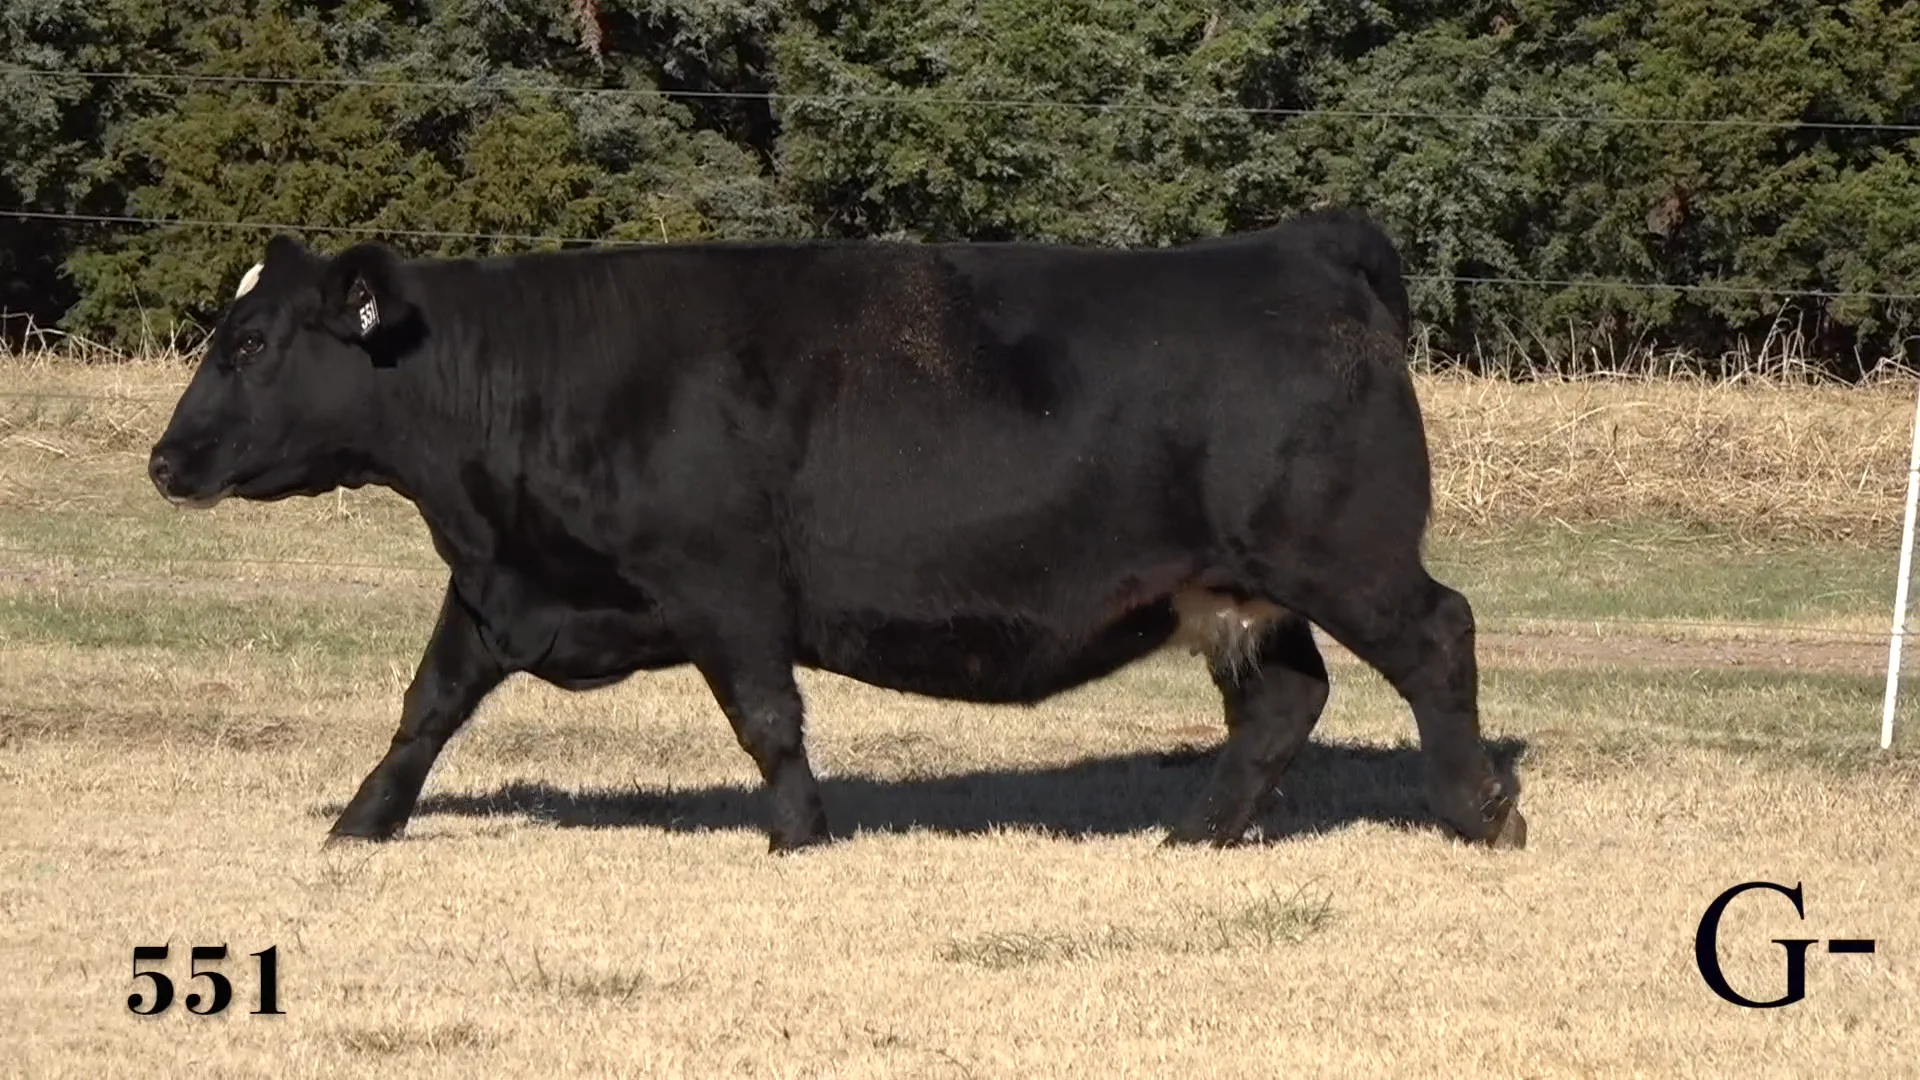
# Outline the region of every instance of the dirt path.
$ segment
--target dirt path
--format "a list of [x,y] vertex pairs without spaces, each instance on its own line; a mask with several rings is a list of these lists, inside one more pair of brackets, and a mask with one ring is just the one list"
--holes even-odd
[[1882,674],[1885,670],[1888,649],[1884,641],[1780,640],[1730,640],[1698,636],[1678,637],[1594,635],[1555,632],[1534,634],[1482,633],[1478,636],[1482,664],[1517,663],[1530,666],[1577,667],[1623,666],[1683,670],[1723,669],[1836,674]]

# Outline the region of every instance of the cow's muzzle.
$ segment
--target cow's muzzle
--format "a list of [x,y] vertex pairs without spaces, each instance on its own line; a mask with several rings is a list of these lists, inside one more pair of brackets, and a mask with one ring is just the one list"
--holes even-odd
[[225,491],[209,496],[192,496],[180,491],[177,485],[177,468],[170,454],[163,447],[156,447],[150,455],[147,473],[159,493],[170,503],[176,506],[194,509],[207,509],[217,504],[225,495]]

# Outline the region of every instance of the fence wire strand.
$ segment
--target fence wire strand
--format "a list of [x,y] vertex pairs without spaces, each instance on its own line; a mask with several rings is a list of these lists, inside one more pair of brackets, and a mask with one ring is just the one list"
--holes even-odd
[[0,207],[0,215],[23,220],[55,220],[82,223],[223,229],[311,234],[332,234],[526,243],[553,243],[598,246],[639,246],[653,241],[623,240],[526,233],[510,233],[396,228],[362,225],[323,226],[291,223],[125,215],[90,214],[28,210],[14,207]]
[[805,92],[679,89],[639,87],[579,87],[493,78],[472,80],[419,80],[361,77],[323,77],[38,68],[25,66],[0,67],[0,76],[45,80],[132,81],[179,84],[424,91],[447,93],[526,93],[539,95],[692,100],[752,101],[801,104],[914,105],[1031,110],[1060,108],[1091,112],[1126,112],[1192,116],[1311,117],[1405,121],[1576,124],[1723,129],[1793,130],[1797,129],[1908,133],[1920,133],[1920,123],[1838,120],[1650,116],[1610,113],[1511,112],[1225,105],[1155,101],[1102,102],[1023,97],[857,92]]
[[[327,226],[270,222],[36,211],[15,207],[0,207],[0,217],[82,223],[225,229],[250,231],[521,243],[530,244],[552,243],[596,247],[657,245],[653,240],[626,240],[529,233],[495,233],[395,228],[364,225]],[[1412,273],[1404,276],[1407,281],[1482,286],[1672,292],[1723,295],[1804,297],[1831,300],[1866,300],[1896,302],[1920,300],[1920,293],[1865,290],[1826,290],[1801,287],[1652,282],[1611,279],[1543,278]]]
[[[244,565],[264,567],[282,567],[321,570],[350,570],[400,574],[447,573],[447,567],[422,564],[414,565],[230,555],[172,555],[120,552],[96,552],[0,546],[0,554],[22,559],[81,562],[124,562],[150,566],[166,566],[178,564],[205,565]],[[23,563],[13,567],[0,569],[0,573],[27,573],[33,568]]]

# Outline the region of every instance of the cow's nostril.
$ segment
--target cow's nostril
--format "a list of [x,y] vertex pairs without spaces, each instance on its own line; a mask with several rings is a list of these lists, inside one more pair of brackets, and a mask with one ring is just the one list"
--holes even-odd
[[165,457],[156,451],[150,458],[149,465],[149,476],[154,485],[164,494],[170,493],[170,482],[172,474],[171,466]]

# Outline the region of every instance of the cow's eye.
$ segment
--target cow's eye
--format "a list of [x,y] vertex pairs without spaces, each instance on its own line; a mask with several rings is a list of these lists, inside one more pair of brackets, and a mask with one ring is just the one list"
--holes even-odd
[[235,355],[242,360],[250,358],[260,352],[265,343],[264,338],[260,333],[250,331],[243,335],[235,346]]

